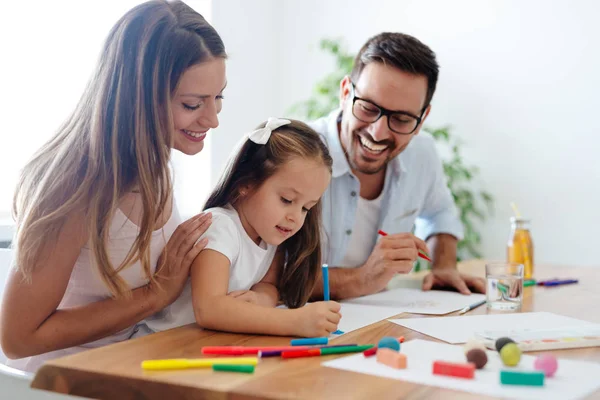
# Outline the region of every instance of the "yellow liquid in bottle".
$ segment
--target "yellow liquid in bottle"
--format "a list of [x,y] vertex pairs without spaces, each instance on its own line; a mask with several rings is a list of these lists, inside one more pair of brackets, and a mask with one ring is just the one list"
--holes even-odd
[[524,279],[532,279],[534,272],[534,251],[533,244],[529,230],[523,229],[513,229],[513,231],[507,247],[507,256],[508,262],[523,264],[524,268]]

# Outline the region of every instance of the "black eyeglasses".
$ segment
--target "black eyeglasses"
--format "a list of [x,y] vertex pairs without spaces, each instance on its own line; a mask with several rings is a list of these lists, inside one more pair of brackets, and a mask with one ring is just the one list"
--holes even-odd
[[360,121],[368,123],[374,123],[379,120],[382,116],[387,116],[389,129],[396,133],[406,135],[412,134],[417,128],[421,122],[422,117],[416,116],[404,111],[394,111],[388,110],[368,100],[356,96],[355,85],[351,82],[353,100],[352,107],[352,114]]

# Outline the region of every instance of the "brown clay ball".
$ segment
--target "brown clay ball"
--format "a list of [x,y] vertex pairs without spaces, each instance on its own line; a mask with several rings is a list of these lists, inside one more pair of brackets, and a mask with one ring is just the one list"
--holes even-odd
[[474,348],[474,349],[469,350],[466,355],[467,361],[475,364],[475,365],[477,369],[481,369],[487,364],[488,358],[486,352],[478,348]]

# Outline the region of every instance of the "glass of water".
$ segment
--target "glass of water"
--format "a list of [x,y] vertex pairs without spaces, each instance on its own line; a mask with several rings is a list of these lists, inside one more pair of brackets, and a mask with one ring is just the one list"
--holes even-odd
[[524,265],[516,263],[491,263],[486,265],[487,297],[487,308],[491,310],[500,311],[520,311],[522,304],[523,282],[523,277]]

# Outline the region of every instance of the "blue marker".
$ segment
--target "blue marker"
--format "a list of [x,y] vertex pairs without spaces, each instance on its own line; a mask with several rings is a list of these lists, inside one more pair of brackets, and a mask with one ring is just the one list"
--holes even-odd
[[[328,268],[328,264],[323,264],[322,267],[322,276],[324,287],[323,294],[324,292],[324,301],[330,301],[329,280]],[[335,335],[339,335],[344,334],[344,332],[340,330],[336,330],[336,331],[332,333]]]
[[295,339],[291,340],[291,345],[294,346],[298,346],[317,345],[327,345],[328,343],[328,338],[326,337],[319,337],[317,338]]
[[323,264],[322,267],[322,276],[324,287],[323,293],[324,295],[324,301],[330,301],[329,281],[328,266],[327,264]]

